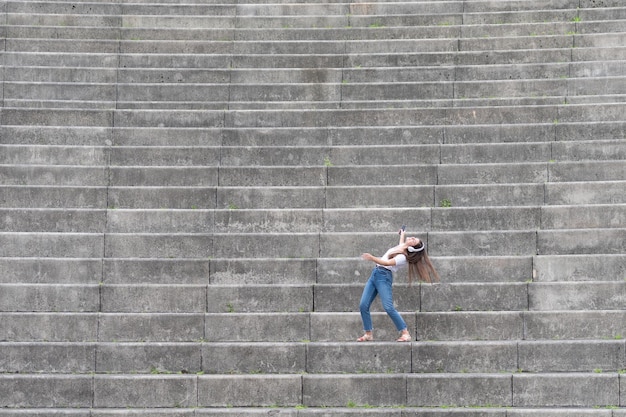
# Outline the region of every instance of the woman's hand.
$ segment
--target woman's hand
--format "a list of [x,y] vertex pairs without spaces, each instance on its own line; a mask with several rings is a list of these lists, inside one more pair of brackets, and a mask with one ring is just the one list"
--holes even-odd
[[399,239],[399,244],[403,244],[405,241],[405,230],[401,228],[399,231],[400,238]]
[[369,253],[363,253],[361,256],[362,259],[365,260],[369,261],[373,261],[373,255],[372,255]]

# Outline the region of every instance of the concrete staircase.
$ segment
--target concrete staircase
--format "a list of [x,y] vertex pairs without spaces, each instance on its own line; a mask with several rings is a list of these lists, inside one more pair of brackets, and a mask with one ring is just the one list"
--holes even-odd
[[[550,416],[626,416],[626,353],[626,5],[620,0],[591,0],[307,1],[184,0],[50,1],[7,0],[1,3],[3,83],[0,140],[0,416],[429,416],[545,417]],[[395,343],[396,330],[377,304],[374,316],[376,343],[354,343],[362,331],[357,302],[372,265],[358,258],[363,251],[379,254],[396,242],[399,225],[425,240],[443,283],[408,287],[403,273],[396,277],[396,301],[416,340],[407,344]]]

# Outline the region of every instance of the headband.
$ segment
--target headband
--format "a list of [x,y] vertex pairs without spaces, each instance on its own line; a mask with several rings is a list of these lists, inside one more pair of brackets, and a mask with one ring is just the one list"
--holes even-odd
[[415,246],[411,246],[407,247],[408,252],[413,253],[420,252],[424,250],[425,248],[425,246],[423,242],[419,242],[421,243],[421,246],[418,248],[413,247]]

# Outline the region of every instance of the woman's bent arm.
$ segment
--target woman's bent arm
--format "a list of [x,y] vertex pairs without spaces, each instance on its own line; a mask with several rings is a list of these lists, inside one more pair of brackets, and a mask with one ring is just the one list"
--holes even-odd
[[396,262],[394,258],[387,260],[377,257],[374,256],[369,253],[363,253],[361,257],[362,259],[372,261],[379,265],[386,266],[392,266],[396,265]]

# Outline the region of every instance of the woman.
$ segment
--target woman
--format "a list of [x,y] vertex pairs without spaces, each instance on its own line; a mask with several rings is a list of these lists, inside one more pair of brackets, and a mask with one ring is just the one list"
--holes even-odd
[[404,342],[411,341],[411,336],[403,319],[394,307],[392,290],[393,274],[401,267],[408,265],[408,281],[410,286],[416,276],[421,282],[439,282],[439,276],[431,262],[425,249],[425,244],[420,239],[413,237],[405,238],[404,226],[400,231],[400,240],[398,246],[391,248],[380,258],[367,253],[362,254],[362,259],[375,262],[376,266],[373,270],[365,286],[360,302],[360,311],[365,333],[357,339],[358,342],[373,341],[373,329],[370,311],[370,307],[376,296],[380,295],[383,307],[395,325],[400,334],[397,342]]

